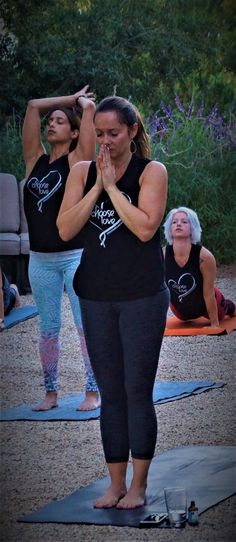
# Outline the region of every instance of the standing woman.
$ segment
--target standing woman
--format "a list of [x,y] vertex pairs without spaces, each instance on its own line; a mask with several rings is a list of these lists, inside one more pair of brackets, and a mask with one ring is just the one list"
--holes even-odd
[[[46,395],[42,404],[32,410],[48,410],[57,406],[57,392],[58,388],[57,373],[60,347],[59,342],[59,335],[61,324],[61,307],[64,285],[68,294],[80,340],[86,371],[86,399],[77,410],[90,410],[99,407],[99,398],[97,386],[88,356],[82,327],[80,309],[78,299],[73,289],[73,276],[80,262],[82,245],[79,237],[65,243],[60,239],[56,225],[56,220],[63,197],[68,174],[73,165],[78,161],[92,159],[95,154],[95,135],[93,123],[94,110],[93,93],[88,92],[88,84],[74,95],[30,100],[26,112],[23,129],[23,151],[26,168],[26,181],[24,187],[24,207],[28,225],[30,245],[29,272],[29,279],[40,317],[40,339],[39,348],[45,383]],[[46,130],[47,141],[50,146],[50,153],[47,154],[41,140],[41,114],[48,112]],[[81,120],[74,111],[78,105],[82,111]]]
[[219,322],[227,315],[232,317],[235,313],[235,305],[230,299],[225,299],[221,291],[215,287],[216,271],[216,263],[214,255],[206,248],[200,244],[202,229],[197,215],[195,211],[189,208],[183,206],[170,210],[164,224],[164,232],[166,240],[168,244],[165,248],[165,256],[166,278],[170,293],[170,307],[175,316],[181,320],[190,320],[203,316],[209,319],[211,327],[219,327]]
[[[64,241],[70,240],[84,227],[84,250],[81,263],[77,270],[74,280],[75,291],[79,295],[87,346],[101,396],[101,432],[105,456],[111,480],[111,484],[103,496],[93,503],[96,508],[136,508],[144,505],[148,471],[155,449],[157,433],[157,422],[152,396],[158,361],[166,320],[169,298],[169,293],[164,281],[163,257],[159,239],[159,227],[165,210],[167,193],[167,173],[164,165],[149,159],[149,144],[139,113],[131,103],[123,98],[112,96],[104,99],[96,108],[94,121],[97,139],[100,149],[96,162],[84,162],[76,165],[70,173],[57,223],[60,235]],[[130,450],[132,455],[133,478],[128,491],[126,485],[126,473]]]

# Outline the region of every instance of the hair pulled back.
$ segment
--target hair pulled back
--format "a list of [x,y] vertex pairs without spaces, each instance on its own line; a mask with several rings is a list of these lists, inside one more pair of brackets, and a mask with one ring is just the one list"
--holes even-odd
[[148,136],[145,130],[141,115],[137,108],[129,101],[123,97],[115,96],[108,96],[101,101],[96,108],[94,118],[95,120],[97,113],[108,112],[115,112],[121,124],[126,124],[130,132],[131,127],[136,123],[138,124],[138,128],[136,136],[133,139],[136,145],[136,150],[134,154],[140,157],[146,158],[150,158],[150,146]]

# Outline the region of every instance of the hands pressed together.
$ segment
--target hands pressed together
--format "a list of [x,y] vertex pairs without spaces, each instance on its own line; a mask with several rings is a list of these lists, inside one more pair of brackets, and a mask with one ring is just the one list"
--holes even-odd
[[100,147],[99,153],[96,160],[97,170],[97,177],[96,184],[101,188],[107,191],[112,187],[116,185],[116,174],[114,165],[112,165],[110,156],[109,147],[103,144]]

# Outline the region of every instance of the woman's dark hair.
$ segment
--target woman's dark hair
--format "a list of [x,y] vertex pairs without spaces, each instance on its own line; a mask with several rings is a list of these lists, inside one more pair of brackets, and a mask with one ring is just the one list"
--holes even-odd
[[[66,116],[69,122],[72,131],[73,130],[80,130],[81,117],[76,110],[63,107],[59,106],[61,107],[55,107],[49,111],[48,112],[46,117],[47,119],[48,120],[53,112],[57,110],[62,111]],[[78,137],[72,140],[70,144],[69,151],[69,152],[73,151],[76,148],[78,140],[79,135]]]
[[150,146],[148,137],[144,127],[142,119],[140,114],[137,108],[130,102],[124,98],[117,96],[108,96],[101,101],[96,108],[94,116],[94,121],[97,114],[102,112],[115,111],[121,124],[126,124],[129,130],[136,122],[138,125],[138,130],[136,135],[133,140],[136,145],[136,149],[135,154],[141,157],[150,158]]

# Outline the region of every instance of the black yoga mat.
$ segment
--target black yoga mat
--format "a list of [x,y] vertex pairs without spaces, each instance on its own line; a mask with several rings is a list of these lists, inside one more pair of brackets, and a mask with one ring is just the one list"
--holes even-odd
[[[30,514],[19,517],[17,521],[33,523],[73,523],[109,525],[139,527],[139,522],[148,515],[157,512],[166,512],[163,488],[170,486],[180,486],[186,488],[188,501],[195,500],[199,509],[200,514],[234,494],[235,488],[236,446],[192,446],[175,448],[161,454],[153,459],[149,473],[147,502],[145,506],[135,510],[101,509],[93,509],[93,501],[102,494],[109,484],[108,476],[88,486],[77,490],[70,495],[59,501],[54,500],[43,508]],[[130,464],[127,472],[129,481],[132,473]]]

